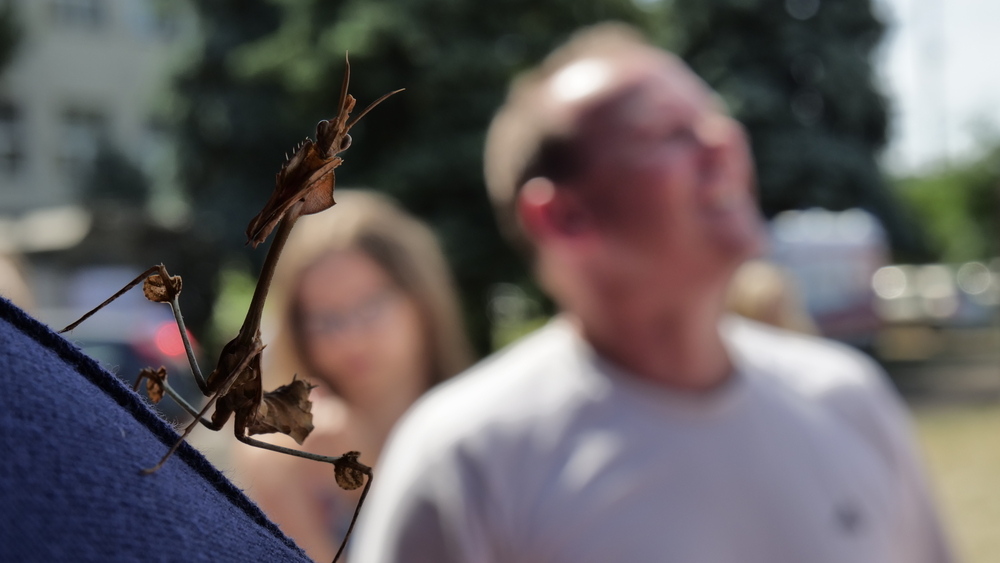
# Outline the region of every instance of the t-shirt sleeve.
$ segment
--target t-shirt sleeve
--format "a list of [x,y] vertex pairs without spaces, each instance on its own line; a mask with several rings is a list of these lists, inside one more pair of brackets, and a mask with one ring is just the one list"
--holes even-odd
[[865,375],[862,384],[849,386],[835,392],[828,398],[836,409],[853,425],[868,438],[884,457],[894,474],[898,505],[894,508],[897,513],[895,534],[898,558],[894,563],[952,563],[955,559],[940,520],[908,410],[881,368],[866,358],[859,358],[859,368]]
[[899,398],[883,379],[879,390],[885,404],[882,414],[888,419],[885,424],[894,444],[893,450],[897,463],[897,472],[899,476],[900,502],[899,536],[901,546],[911,546],[911,552],[902,556],[899,562],[930,563],[949,563],[955,560],[953,553],[943,529],[933,497],[923,461],[907,411]]
[[396,431],[376,469],[370,501],[364,506],[350,553],[350,563],[489,563],[495,560],[481,510],[485,502],[483,486],[473,463],[462,454],[459,446],[447,447],[435,445],[422,424],[411,417]]

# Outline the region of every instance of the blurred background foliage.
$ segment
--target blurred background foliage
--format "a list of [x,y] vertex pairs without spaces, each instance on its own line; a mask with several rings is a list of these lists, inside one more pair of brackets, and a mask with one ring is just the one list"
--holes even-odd
[[883,31],[867,0],[764,2],[760,0],[544,0],[502,0],[488,3],[420,0],[197,0],[204,40],[200,59],[178,80],[183,181],[198,225],[230,253],[242,246],[245,225],[268,195],[283,154],[314,129],[315,122],[333,114],[343,72],[345,51],[350,51],[354,77],[351,90],[362,106],[392,88],[408,88],[360,122],[338,178],[340,185],[385,190],[434,227],[456,272],[473,338],[482,353],[490,349],[489,291],[496,283],[515,283],[539,299],[525,266],[500,239],[483,188],[480,157],[485,130],[512,77],[533,65],[578,27],[610,19],[636,24],[656,42],[677,51],[717,90],[750,132],[758,167],[761,203],[768,217],[783,210],[820,206],[835,210],[862,206],[885,222],[896,252],[908,257],[932,258],[920,232],[882,177],[876,159],[886,140],[886,101],[873,85],[871,54]]
[[858,206],[871,212],[883,222],[896,253],[927,259],[926,250],[917,226],[901,210],[895,195],[882,177],[877,158],[887,138],[887,100],[874,86],[872,55],[883,34],[885,26],[873,15],[870,0],[844,0],[822,3],[818,0],[788,0],[782,3],[759,0],[676,0],[671,21],[676,27],[676,49],[701,76],[715,88],[749,131],[756,160],[762,209],[769,218],[783,210],[819,207],[836,211]]
[[896,181],[896,189],[925,231],[930,252],[939,261],[954,263],[973,260],[983,260],[997,256],[1000,251],[1000,168],[1000,143],[985,142],[986,146],[993,146],[978,157],[967,162],[945,166],[923,175],[901,178]]
[[8,2],[0,4],[0,70],[3,70],[9,64],[16,54],[18,44],[22,38],[22,32],[16,21],[17,16],[14,5]]
[[[436,229],[461,288],[469,330],[481,354],[511,339],[552,311],[521,260],[501,241],[482,185],[481,154],[485,130],[511,79],[536,63],[580,26],[611,19],[636,25],[656,43],[678,52],[719,94],[750,134],[758,171],[760,203],[768,218],[786,209],[862,207],[876,215],[887,228],[897,262],[986,260],[997,255],[999,230],[1000,142],[985,142],[980,157],[900,178],[887,178],[878,163],[887,135],[888,103],[875,85],[872,56],[885,30],[868,0],[783,0],[500,0],[489,3],[418,0],[191,0],[200,29],[193,59],[175,79],[173,95],[165,95],[156,117],[175,134],[186,220],[158,221],[155,181],[119,147],[103,144],[90,174],[81,179],[81,198],[100,226],[68,260],[81,264],[126,263],[145,268],[150,251],[191,280],[186,309],[193,329],[211,347],[242,296],[265,252],[245,248],[244,227],[269,195],[283,155],[334,113],[344,69],[344,53],[350,50],[354,77],[351,89],[362,107],[387,91],[404,86],[408,91],[386,102],[357,126],[337,179],[341,187],[366,187],[387,192]],[[22,33],[10,3],[0,3],[0,66],[15,57]],[[535,304],[531,318],[521,319],[491,309],[497,295],[514,287]],[[136,236],[120,237],[121,228]]]

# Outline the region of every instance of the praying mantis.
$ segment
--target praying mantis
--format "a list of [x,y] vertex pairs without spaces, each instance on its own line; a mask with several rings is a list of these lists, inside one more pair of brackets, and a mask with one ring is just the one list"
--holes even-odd
[[[149,398],[155,403],[167,394],[194,418],[175,443],[155,466],[142,471],[150,475],[160,469],[198,424],[218,432],[233,416],[235,437],[245,444],[333,465],[337,484],[346,491],[364,487],[347,532],[333,561],[337,561],[344,550],[372,481],[372,469],[358,461],[359,452],[351,451],[339,456],[325,456],[284,447],[253,439],[253,435],[280,432],[288,435],[301,445],[313,428],[309,395],[312,385],[293,376],[292,382],[269,392],[262,390],[261,354],[264,348],[260,334],[262,312],[280,254],[297,219],[302,216],[321,212],[334,206],[335,170],[344,161],[339,155],[351,146],[350,130],[368,112],[401,89],[390,92],[375,100],[356,116],[351,117],[356,101],[348,92],[350,80],[350,61],[345,56],[345,72],[335,119],[318,122],[315,141],[308,138],[298,145],[292,157],[286,159],[276,177],[276,187],[261,212],[251,220],[246,232],[248,244],[255,248],[276,230],[274,239],[268,251],[245,319],[236,337],[224,346],[214,370],[206,378],[200,369],[187,334],[179,303],[183,280],[178,276],[171,276],[163,264],[149,268],[112,296],[60,332],[70,331],[102,308],[141,283],[145,297],[151,301],[169,305],[179,329],[191,370],[199,388],[209,401],[200,409],[195,408],[169,385],[165,368],[141,370],[134,389],[145,379]],[[214,406],[210,420],[204,416]]]

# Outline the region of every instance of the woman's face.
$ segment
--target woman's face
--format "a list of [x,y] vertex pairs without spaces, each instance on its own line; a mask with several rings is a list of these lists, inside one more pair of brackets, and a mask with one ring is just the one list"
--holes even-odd
[[426,388],[428,379],[424,332],[416,303],[399,289],[377,263],[361,251],[350,250],[329,254],[304,272],[298,294],[304,346],[310,365],[349,402],[362,404],[389,399],[385,394],[412,394],[414,399]]

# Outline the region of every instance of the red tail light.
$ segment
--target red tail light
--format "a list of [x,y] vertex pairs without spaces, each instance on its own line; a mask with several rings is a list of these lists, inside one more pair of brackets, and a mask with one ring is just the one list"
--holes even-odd
[[[184,345],[177,325],[173,322],[168,321],[161,324],[157,329],[155,335],[155,344],[158,350],[163,354],[170,357],[183,356],[185,353]],[[195,342],[193,337],[189,331],[187,335],[193,346]]]

